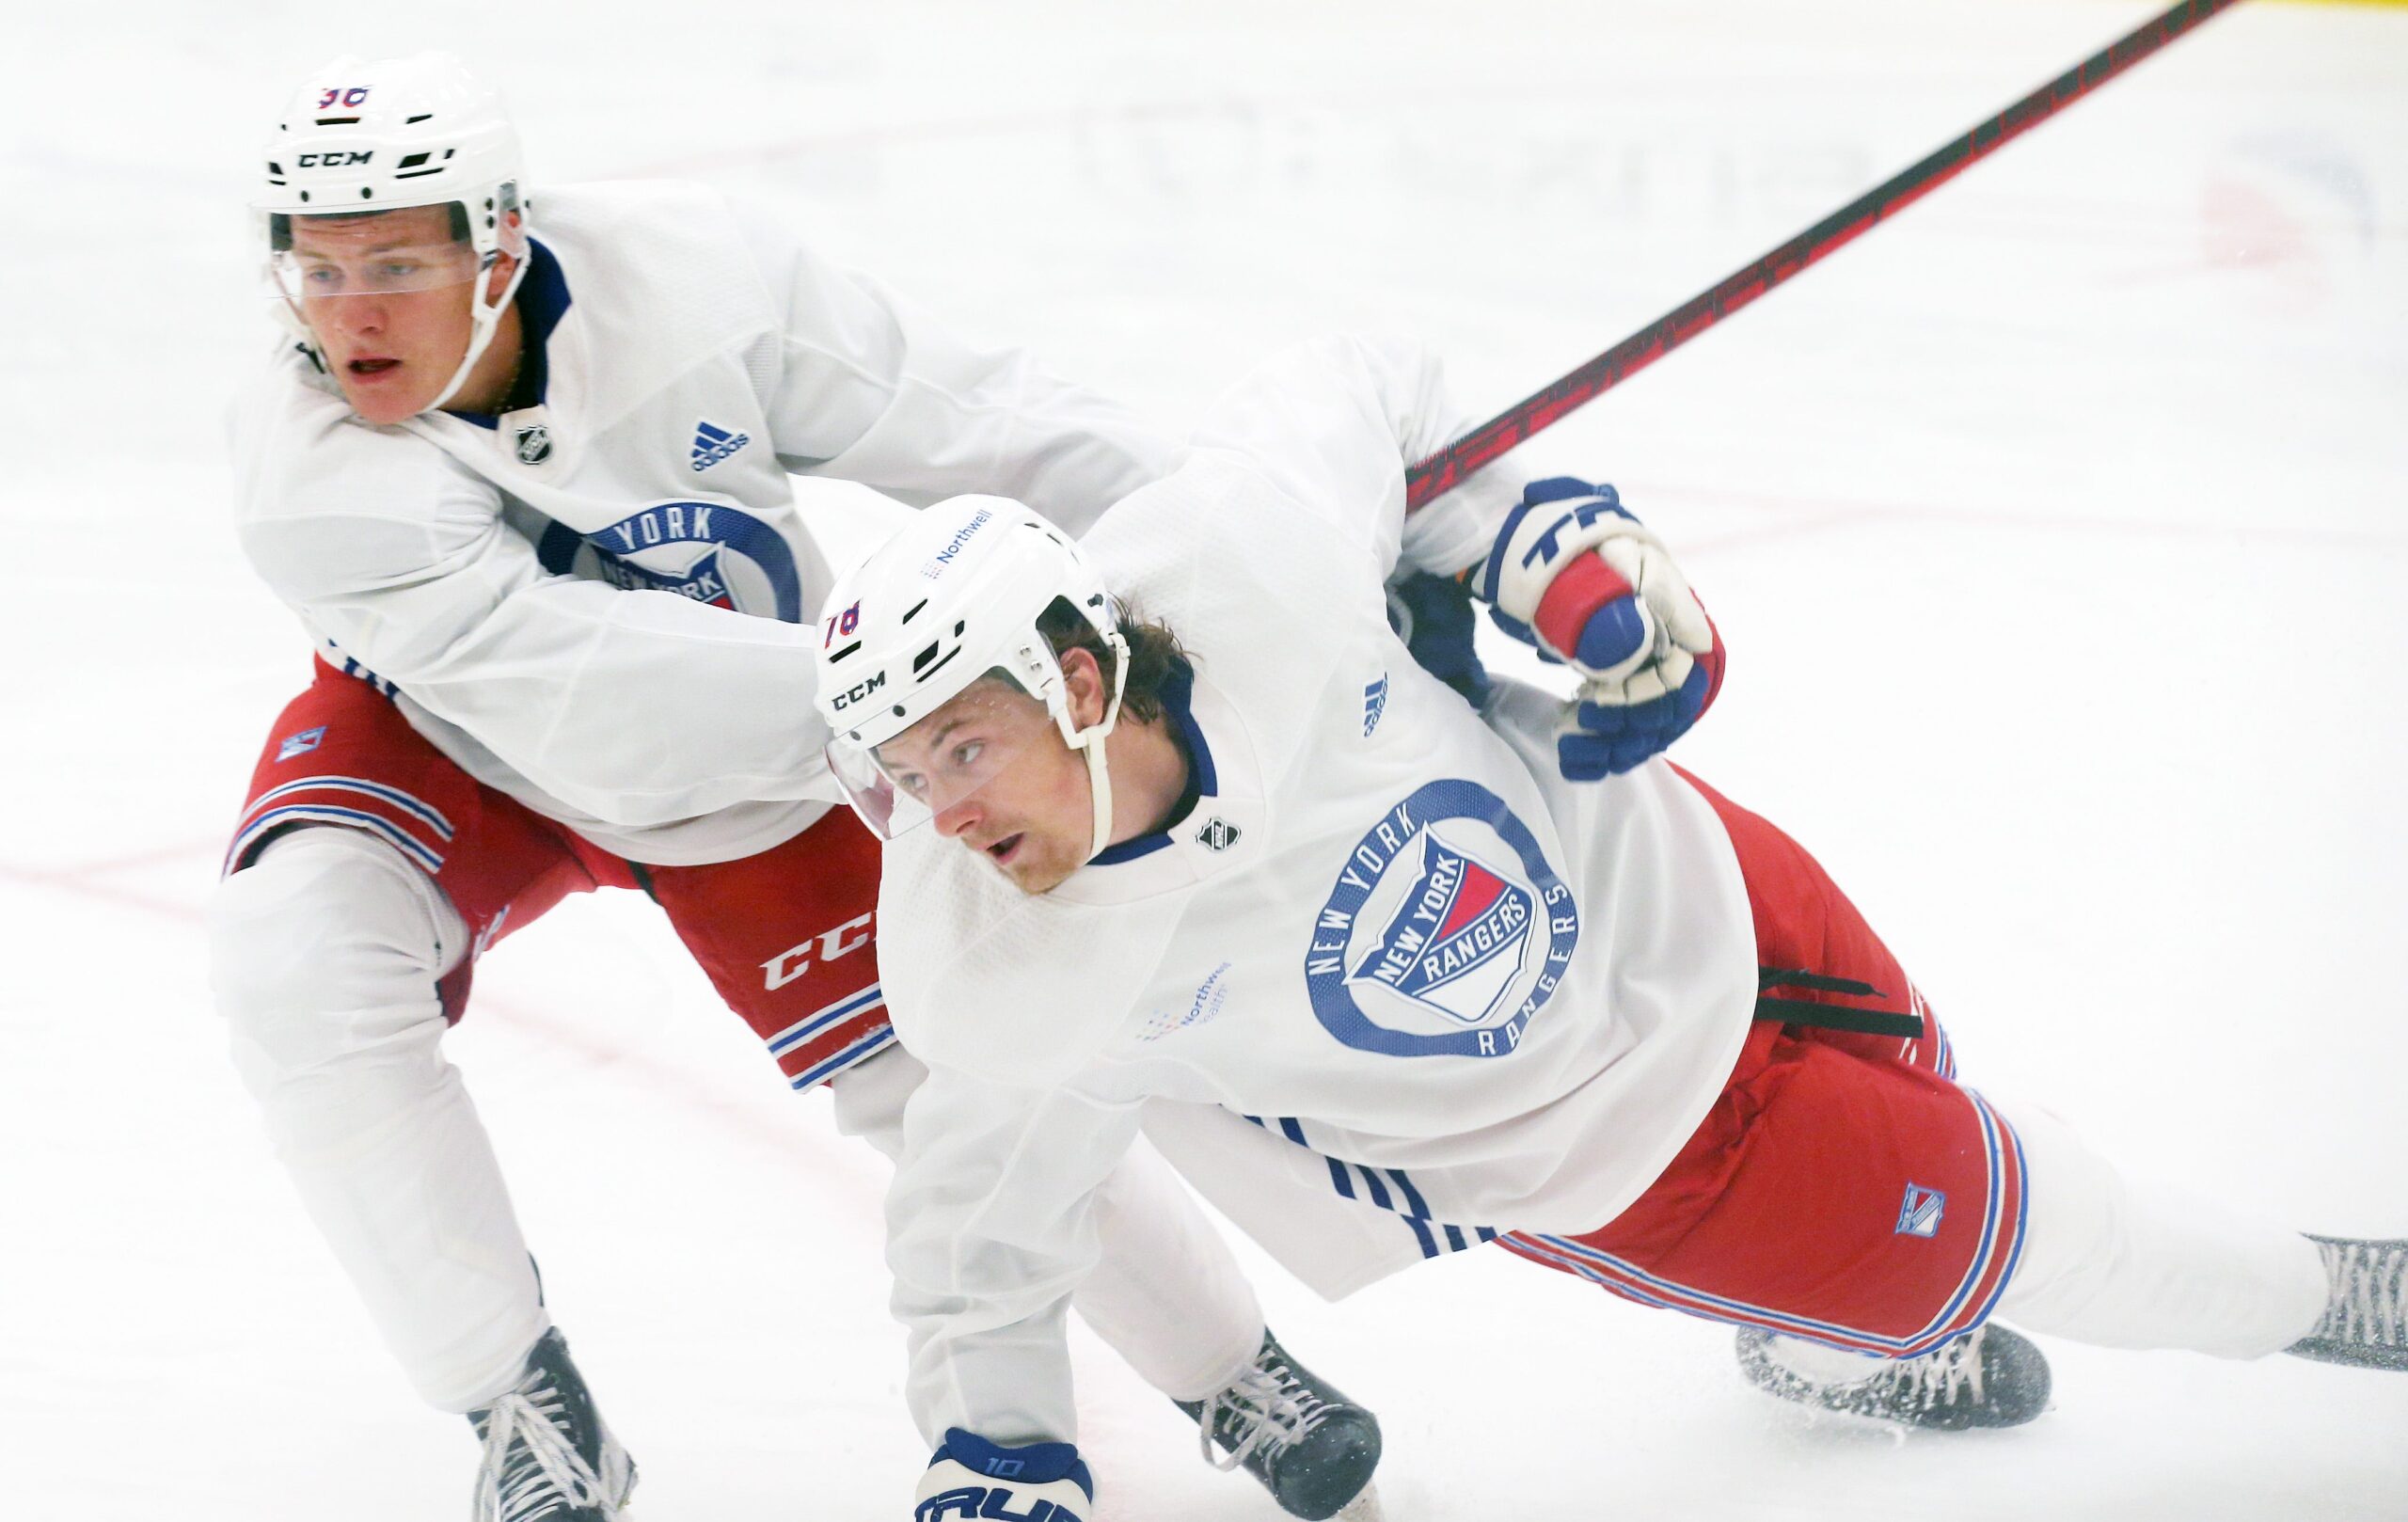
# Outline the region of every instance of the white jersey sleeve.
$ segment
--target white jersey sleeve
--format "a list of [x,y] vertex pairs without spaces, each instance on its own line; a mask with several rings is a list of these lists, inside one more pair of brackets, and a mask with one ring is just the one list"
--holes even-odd
[[865,277],[833,267],[768,221],[748,217],[745,230],[784,315],[777,379],[767,405],[778,454],[790,470],[861,482],[916,507],[972,490],[1021,500],[1074,533],[1083,532],[1109,505],[1164,471],[1177,441],[1118,404],[1047,373],[1025,350],[970,342]]
[[631,595],[605,581],[546,572],[529,540],[505,523],[501,493],[489,482],[409,434],[355,426],[340,399],[320,398],[316,406],[254,411],[245,421],[275,436],[242,441],[242,491],[252,507],[239,531],[252,566],[313,631],[436,717],[465,730],[549,796],[597,816],[641,825],[684,818],[747,799],[833,798],[819,762],[810,626],[734,615],[682,596]]
[[1439,575],[1452,575],[1482,557],[1529,476],[1512,452],[1407,516],[1404,471],[1467,431],[1468,421],[1451,401],[1437,357],[1418,343],[1396,338],[1338,335],[1296,345],[1265,363],[1219,402],[1190,442],[1198,449],[1227,450],[1246,459],[1295,500],[1328,515],[1370,547],[1384,579],[1402,565]]

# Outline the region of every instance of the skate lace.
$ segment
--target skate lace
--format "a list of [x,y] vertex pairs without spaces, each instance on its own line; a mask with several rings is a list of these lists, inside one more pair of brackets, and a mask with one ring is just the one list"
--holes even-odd
[[1985,1397],[1985,1371],[1980,1352],[1985,1331],[1979,1329],[1921,1357],[1906,1360],[1895,1366],[1901,1395],[1921,1410],[1955,1403],[1961,1395],[1977,1405]]
[[474,1522],[531,1522],[559,1508],[602,1506],[607,1498],[601,1479],[577,1450],[567,1431],[565,1401],[547,1381],[530,1388],[505,1393],[484,1413],[483,1455],[474,1504]]
[[[1235,1469],[1259,1449],[1267,1456],[1304,1438],[1326,1418],[1330,1404],[1294,1375],[1286,1364],[1275,1361],[1249,1368],[1236,1382],[1206,1400],[1200,1420],[1202,1455],[1223,1472]],[[1215,1434],[1230,1445],[1226,1456],[1215,1452]]]
[[2332,1300],[2314,1336],[2345,1342],[2373,1346],[2408,1346],[2408,1245],[2395,1242],[2320,1241],[2332,1284]]

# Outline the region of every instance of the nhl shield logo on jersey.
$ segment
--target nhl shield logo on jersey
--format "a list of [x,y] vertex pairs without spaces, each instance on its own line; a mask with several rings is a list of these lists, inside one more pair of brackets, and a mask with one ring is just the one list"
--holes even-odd
[[668,591],[717,607],[796,623],[802,617],[800,576],[792,547],[773,527],[738,509],[720,503],[673,501],[655,504],[600,530],[581,534],[562,524],[549,525],[538,544],[538,559],[547,571],[605,580],[626,589]]
[[1352,850],[1315,922],[1305,967],[1308,997],[1323,1028],[1350,1047],[1392,1055],[1505,1056],[1518,1048],[1528,1023],[1550,1000],[1569,964],[1579,930],[1577,908],[1531,831],[1500,798],[1470,780],[1450,779],[1426,785],[1389,809]]
[[518,428],[515,435],[515,455],[520,463],[531,467],[540,465],[550,457],[553,448],[547,426],[540,423]]

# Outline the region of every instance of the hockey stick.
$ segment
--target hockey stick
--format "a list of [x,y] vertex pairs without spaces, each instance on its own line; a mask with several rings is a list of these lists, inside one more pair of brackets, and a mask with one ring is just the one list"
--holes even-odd
[[2083,97],[2238,0],[2185,0],[1783,244],[1411,468],[1407,477],[1407,511],[1417,508],[1506,452],[1823,258],[2067,106]]

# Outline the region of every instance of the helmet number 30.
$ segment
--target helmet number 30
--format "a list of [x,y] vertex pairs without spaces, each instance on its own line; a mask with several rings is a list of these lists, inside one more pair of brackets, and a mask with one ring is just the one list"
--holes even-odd
[[317,109],[324,110],[339,104],[348,107],[356,107],[362,105],[369,92],[368,87],[348,88],[326,88],[316,103]]

